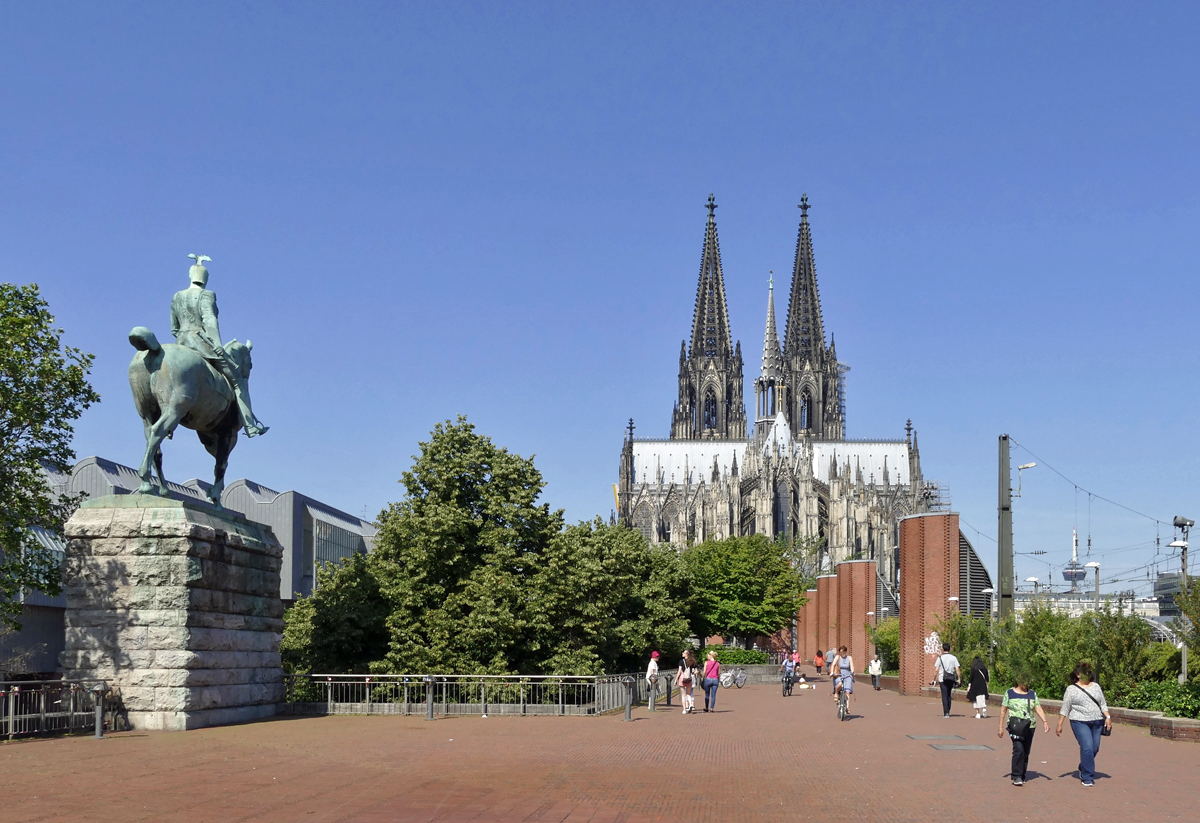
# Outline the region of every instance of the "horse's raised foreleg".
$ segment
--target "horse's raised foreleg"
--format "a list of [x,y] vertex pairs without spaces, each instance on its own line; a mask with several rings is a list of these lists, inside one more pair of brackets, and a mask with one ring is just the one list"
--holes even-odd
[[175,428],[182,418],[182,413],[176,408],[167,408],[153,425],[144,420],[147,440],[146,451],[138,472],[141,482],[138,490],[138,494],[149,494],[155,491],[151,475],[151,464],[157,469],[159,482],[158,493],[162,496],[167,496],[167,489],[161,466],[162,458],[160,449],[162,442]]

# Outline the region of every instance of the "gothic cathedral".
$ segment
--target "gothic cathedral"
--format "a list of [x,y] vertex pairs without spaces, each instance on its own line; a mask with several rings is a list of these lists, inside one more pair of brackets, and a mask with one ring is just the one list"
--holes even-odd
[[923,481],[916,435],[909,424],[902,439],[846,440],[846,366],[838,361],[832,338],[826,346],[806,194],[800,203],[801,215],[782,346],[777,335],[773,282],[769,285],[761,371],[754,383],[754,423],[749,432],[743,395],[744,375],[740,342],[732,340],[715,218],[716,203],[710,194],[690,343],[681,344],[677,398],[668,439],[634,438],[632,420],[624,442],[616,491],[620,521],[641,531],[652,543],[669,542],[681,547],[708,539],[755,534],[807,539],[819,543],[819,568],[829,572],[842,560],[876,560],[881,592],[895,589],[899,519],[939,507],[937,486]]

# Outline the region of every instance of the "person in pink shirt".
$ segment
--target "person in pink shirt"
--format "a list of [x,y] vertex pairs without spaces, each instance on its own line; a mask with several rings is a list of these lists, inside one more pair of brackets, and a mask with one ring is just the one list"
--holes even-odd
[[703,686],[705,694],[705,712],[715,711],[716,696],[719,687],[720,665],[715,651],[709,651],[704,665],[703,680]]

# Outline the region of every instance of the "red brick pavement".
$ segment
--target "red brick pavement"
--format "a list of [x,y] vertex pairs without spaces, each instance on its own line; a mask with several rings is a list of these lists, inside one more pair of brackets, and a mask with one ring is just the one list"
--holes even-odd
[[[418,717],[281,718],[254,724],[181,733],[118,734],[103,742],[87,738],[35,740],[0,745],[0,821],[308,821],[630,821],[749,821],[823,819],[886,821],[1150,820],[1200,820],[1200,745],[1154,739],[1143,729],[1120,725],[1099,754],[1097,786],[1085,790],[1073,775],[1078,751],[1068,729],[1060,739],[1039,732],[1032,753],[1029,784],[1017,789],[1008,783],[1009,742],[996,736],[997,720],[976,721],[965,702],[945,721],[935,700],[872,691],[860,682],[850,721],[839,723],[825,684],[785,699],[769,685],[720,691],[717,714],[635,711],[636,723],[623,723],[620,715],[597,718],[454,718],[427,723]],[[908,734],[957,734],[992,751],[938,751]]]

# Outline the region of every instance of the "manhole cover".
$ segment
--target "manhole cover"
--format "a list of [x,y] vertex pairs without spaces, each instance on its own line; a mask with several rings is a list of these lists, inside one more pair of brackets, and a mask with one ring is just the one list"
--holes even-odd
[[992,750],[990,746],[971,744],[930,744],[931,747],[938,750],[963,751],[979,751]]
[[910,739],[919,740],[963,740],[966,738],[956,735],[907,735]]

